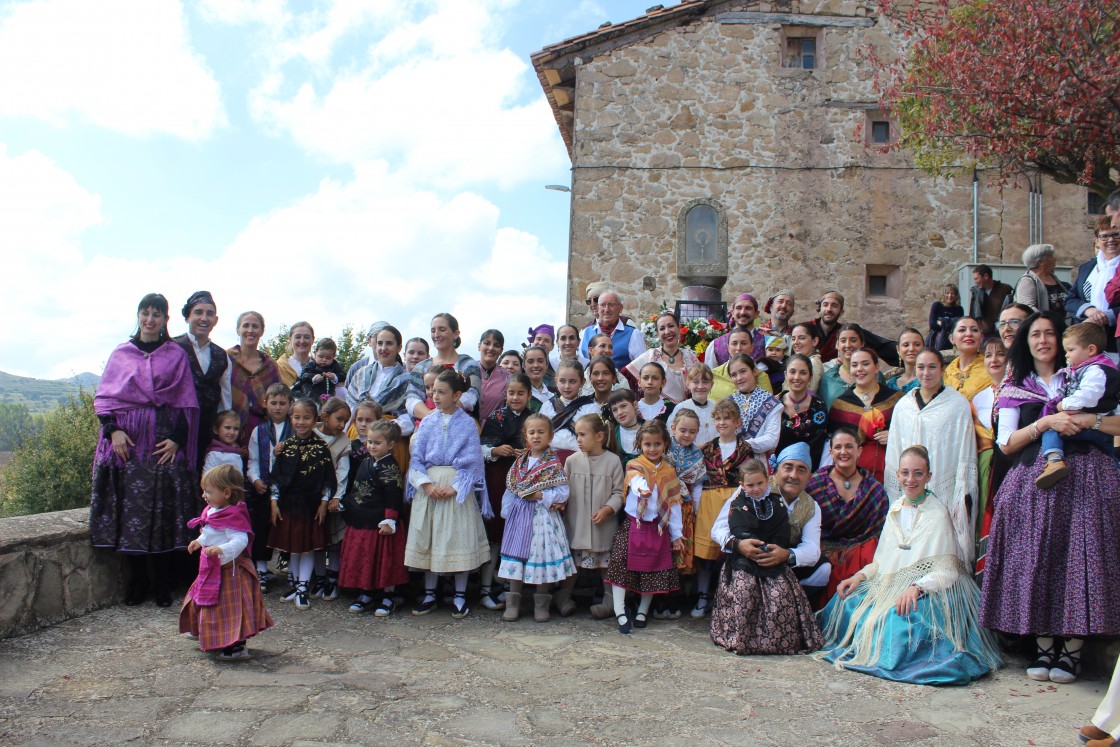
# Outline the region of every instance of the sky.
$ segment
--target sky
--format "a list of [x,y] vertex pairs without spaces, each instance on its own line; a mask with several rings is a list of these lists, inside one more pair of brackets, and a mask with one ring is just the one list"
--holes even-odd
[[650,0],[194,0],[38,0],[0,3],[0,266],[3,276],[0,371],[40,378],[62,378],[86,371],[100,373],[111,350],[135,330],[136,303],[147,292],[161,292],[170,300],[173,335],[185,330],[178,310],[192,291],[211,290],[221,318],[213,337],[222,346],[234,345],[237,313],[251,308],[265,315],[267,338],[282,325],[308,319],[321,337],[385,319],[407,336],[426,336],[432,314],[448,310],[460,320],[464,352],[474,354],[481,331],[496,326],[518,348],[529,326],[563,320],[570,195],[543,187],[570,184],[570,161],[528,56],[549,43],[642,15]]

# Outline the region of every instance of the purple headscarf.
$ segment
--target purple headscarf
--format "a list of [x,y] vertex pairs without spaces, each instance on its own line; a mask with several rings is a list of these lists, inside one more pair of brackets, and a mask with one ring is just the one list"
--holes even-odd
[[545,333],[555,341],[555,328],[551,325],[543,324],[528,330],[528,342],[532,344],[537,334]]

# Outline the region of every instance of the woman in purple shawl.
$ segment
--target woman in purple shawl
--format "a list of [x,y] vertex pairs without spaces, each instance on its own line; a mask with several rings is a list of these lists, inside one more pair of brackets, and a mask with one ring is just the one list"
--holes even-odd
[[138,305],[138,329],[135,335],[112,351],[93,401],[103,431],[95,453],[90,520],[92,545],[128,554],[132,573],[125,604],[138,605],[147,596],[149,571],[154,575],[156,604],[165,607],[171,605],[168,562],[172,551],[185,549],[191,539],[187,524],[200,510],[196,472],[199,410],[191,369],[185,352],[167,333],[168,302],[161,294],[148,294]]
[[1040,448],[1040,433],[1053,429],[1066,437],[1091,427],[1115,436],[1120,418],[1065,412],[1047,413],[1046,405],[1062,393],[1065,359],[1062,350],[1063,319],[1051,311],[1032,314],[1021,326],[1009,353],[1009,367],[1014,373],[999,391],[997,443],[1002,452],[1015,460],[997,492],[983,580],[980,615],[981,625],[1001,632],[1035,637],[1037,655],[1026,671],[1031,679],[1070,683],[1079,675],[1081,650],[1085,636],[1120,636],[1120,558],[1116,551],[1116,538],[1120,532],[1120,472],[1110,451],[1087,441],[1068,440],[1065,458],[1069,476],[1050,488],[1038,488],[1036,480],[1046,463]]

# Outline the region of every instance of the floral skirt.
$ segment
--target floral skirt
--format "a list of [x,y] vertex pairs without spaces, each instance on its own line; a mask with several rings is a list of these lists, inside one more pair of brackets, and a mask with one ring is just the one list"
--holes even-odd
[[[568,544],[565,526],[559,512],[550,509],[537,502],[531,513],[531,534],[528,558],[522,559],[502,555],[497,573],[498,578],[509,580],[519,580],[529,584],[539,584],[559,582],[575,574],[576,568]],[[512,528],[512,521],[507,523],[507,532]]]
[[134,453],[128,462],[120,463],[114,458],[94,465],[92,497],[89,518],[92,545],[127,553],[162,553],[186,548],[195,533],[187,528],[187,522],[200,514],[202,506],[198,484],[198,474],[181,453],[170,464],[158,465],[154,459],[144,460]]
[[791,570],[785,567],[780,575],[773,577],[758,577],[744,570],[724,569],[717,588],[711,623],[711,638],[716,645],[740,655],[753,654],[801,654],[816,651],[823,645],[823,636],[805,594]]
[[674,564],[681,575],[689,575],[694,573],[694,542],[695,516],[692,501],[685,501],[681,503],[682,523],[682,550],[672,552]]
[[180,633],[191,633],[197,636],[200,648],[204,651],[218,650],[233,645],[273,626],[273,621],[264,606],[257,575],[251,561],[243,555],[234,561],[222,566],[220,588],[217,604],[212,606],[201,606],[188,596],[184,600],[181,610],[179,624]]

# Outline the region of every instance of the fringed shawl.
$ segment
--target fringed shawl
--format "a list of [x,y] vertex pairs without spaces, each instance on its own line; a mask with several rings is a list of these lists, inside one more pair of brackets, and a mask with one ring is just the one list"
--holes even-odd
[[[833,614],[823,632],[827,642],[826,649],[815,656],[821,658],[834,648],[847,648],[847,653],[835,663],[837,669],[854,666],[873,667],[879,664],[889,616],[894,614],[898,598],[911,584],[931,574],[942,590],[929,592],[928,597],[935,611],[926,620],[934,637],[946,639],[956,651],[968,651],[993,670],[1002,665],[992,633],[978,626],[979,591],[966,566],[957,553],[956,533],[950,515],[941,501],[929,498],[916,508],[917,514],[908,535],[902,532],[899,515],[906,500],[903,496],[892,505],[872,562],[861,571],[868,578],[855,591],[867,590],[849,615]],[[974,629],[981,642],[981,650],[969,650],[967,641]],[[849,623],[841,628],[841,622],[846,619]]]
[[[457,494],[456,501],[462,504],[473,494],[478,503],[483,517],[488,519],[493,517],[493,511],[486,496],[484,466],[478,427],[473,418],[461,409],[457,408],[449,417],[437,409],[422,420],[411,440],[412,455],[409,469],[426,473],[429,467],[446,466],[457,470],[454,486]],[[410,480],[406,486],[405,500],[411,502],[416,492],[415,487]]]
[[[129,341],[120,345],[110,355],[94,398],[95,414],[112,416],[115,425],[126,433],[134,442],[129,458],[151,460],[156,444],[156,417],[158,408],[168,408],[174,415],[184,417],[189,432],[183,448],[187,463],[193,467],[198,464],[198,439],[199,407],[191,369],[186,354],[180,345],[169,340],[147,354]],[[101,438],[98,443],[95,460],[99,464],[113,460],[119,465],[124,463],[113,453],[111,439]]]
[[907,393],[894,409],[886,449],[884,487],[888,495],[904,492],[896,474],[902,451],[914,445],[923,445],[929,451],[931,479],[928,489],[946,505],[953,522],[959,547],[958,554],[966,564],[972,561],[974,553],[973,522],[969,515],[969,497],[974,506],[979,498],[977,455],[974,425],[970,403],[962,394],[946,386],[921,409],[917,402],[918,390]]
[[[208,506],[203,511],[202,515],[188,521],[188,528],[195,529],[202,526],[212,526],[217,529],[225,529],[246,533],[248,537],[248,547],[252,547],[254,535],[247,507],[245,502],[228,505],[225,509],[216,512]],[[220,595],[221,579],[221,560],[219,556],[212,556],[200,551],[199,564],[199,574],[188,591],[187,596],[200,606],[213,606],[217,604]]]
[[[663,460],[659,465],[655,466],[643,455],[639,455],[627,464],[625,478],[626,489],[629,490],[630,484],[635,477],[643,477],[652,491],[656,489],[658,496],[658,529],[659,535],[668,524],[671,506],[681,504],[680,483],[676,473],[667,460]],[[640,498],[638,504],[638,517],[644,515],[648,504],[648,498]]]
[[247,447],[249,435],[258,424],[267,420],[266,403],[266,391],[271,384],[281,382],[279,369],[274,361],[262,351],[258,351],[262,365],[254,372],[250,372],[240,361],[240,345],[228,349],[231,372],[231,387],[232,409],[240,415],[243,424],[241,444]]
[[826,551],[848,548],[858,545],[878,535],[883,525],[889,502],[882,485],[863,468],[858,468],[861,480],[852,499],[847,501],[841,496],[829,474],[831,467],[823,467],[811,476],[805,490],[822,509],[822,544],[827,546]]
[[707,488],[719,488],[732,487],[738,484],[736,472],[743,463],[754,456],[753,449],[741,436],[737,436],[735,449],[728,458],[724,460],[718,437],[702,447],[703,455],[707,477]]
[[[353,410],[362,399],[373,400],[380,405],[384,414],[388,415],[399,416],[405,412],[405,405],[412,383],[411,374],[400,364],[387,368],[376,362],[371,362],[358,370],[346,390],[347,400]],[[381,371],[385,372],[384,384],[378,392],[371,391]]]
[[528,466],[531,456],[530,452],[526,451],[517,457],[506,478],[506,488],[520,499],[537,492],[567,484],[567,477],[555,453],[551,448],[547,449],[533,466]]

